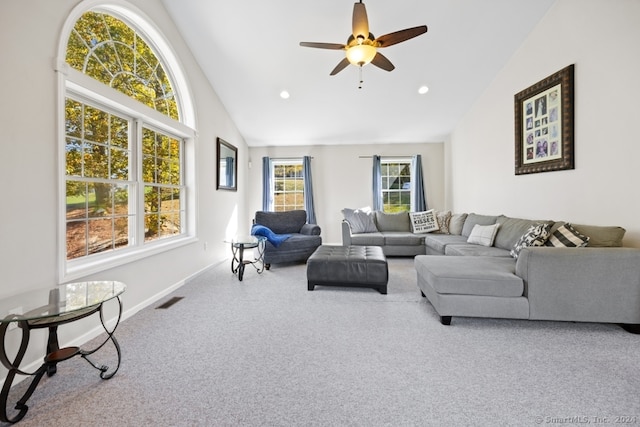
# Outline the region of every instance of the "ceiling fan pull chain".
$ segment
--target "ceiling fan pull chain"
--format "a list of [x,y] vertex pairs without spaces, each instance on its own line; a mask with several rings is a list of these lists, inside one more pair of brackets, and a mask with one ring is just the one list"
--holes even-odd
[[358,89],[362,89],[363,78],[362,77],[362,65],[360,65],[359,68],[359,84]]

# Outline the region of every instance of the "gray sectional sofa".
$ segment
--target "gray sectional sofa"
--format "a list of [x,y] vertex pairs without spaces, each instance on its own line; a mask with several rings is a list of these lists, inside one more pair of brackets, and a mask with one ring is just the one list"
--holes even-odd
[[[414,255],[418,287],[437,312],[443,324],[450,324],[452,317],[483,317],[609,323],[620,324],[631,332],[640,333],[640,249],[623,247],[622,240],[625,232],[624,228],[573,224],[568,225],[562,221],[521,219],[504,216],[471,214],[452,215],[444,232],[432,232],[409,238],[405,229],[406,240],[401,242],[399,231],[388,232],[384,229],[373,233],[349,233],[349,224],[343,224],[343,244],[357,245],[382,243],[386,254]],[[477,224],[480,229],[495,229],[489,246],[469,242],[475,235],[474,228]],[[522,244],[522,238],[534,227],[543,227],[546,233],[535,243]],[[567,229],[573,230],[579,247],[563,247],[558,238],[563,239]],[[558,246],[532,246],[543,243],[550,244],[553,238]],[[422,239],[422,244],[414,244],[414,238]],[[379,218],[376,211],[372,218]]]

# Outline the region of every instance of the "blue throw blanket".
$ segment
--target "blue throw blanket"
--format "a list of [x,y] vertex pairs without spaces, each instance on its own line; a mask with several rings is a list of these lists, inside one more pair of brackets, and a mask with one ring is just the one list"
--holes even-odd
[[292,235],[288,234],[277,234],[267,227],[259,224],[254,224],[251,230],[251,234],[253,235],[266,237],[269,242],[276,247],[280,246],[281,243],[288,239]]

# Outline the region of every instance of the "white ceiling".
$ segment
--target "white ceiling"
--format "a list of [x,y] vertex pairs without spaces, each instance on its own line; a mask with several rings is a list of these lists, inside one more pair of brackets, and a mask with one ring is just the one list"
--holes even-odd
[[[363,68],[363,89],[358,89],[358,68],[351,65],[335,76],[328,75],[343,57],[344,51],[299,47],[299,41],[345,43],[351,31],[353,1],[341,0],[162,0],[220,99],[249,146],[437,142],[443,141],[510,58],[555,0],[366,0],[370,31],[376,36],[419,25],[428,25],[428,33],[380,50],[397,68],[390,73],[369,64]],[[430,88],[425,96],[416,92],[422,84]],[[282,100],[279,95],[283,89],[291,93],[290,99]]]

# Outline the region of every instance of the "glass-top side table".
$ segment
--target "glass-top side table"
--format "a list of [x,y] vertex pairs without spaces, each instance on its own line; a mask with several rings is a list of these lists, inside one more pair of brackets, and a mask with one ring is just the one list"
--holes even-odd
[[[50,376],[55,375],[57,363],[79,355],[99,371],[101,379],[109,379],[118,371],[121,359],[120,347],[114,335],[122,314],[122,302],[120,297],[126,289],[126,285],[116,281],[89,281],[66,284],[49,289],[36,290],[5,298],[0,299],[0,361],[8,371],[0,395],[0,421],[14,423],[20,421],[25,415],[28,409],[27,403],[45,372]],[[95,313],[99,313],[101,323],[107,334],[105,340],[94,349],[84,350],[77,347],[59,348],[57,329],[59,325],[72,322],[89,316]],[[21,370],[20,365],[27,350],[31,330],[48,328],[49,332],[46,354],[42,366],[32,373]],[[11,417],[7,414],[7,402],[10,390],[16,375],[34,376],[25,394],[14,406],[18,413]],[[110,340],[117,351],[117,365],[110,371],[106,365],[97,365],[88,358]],[[19,348],[12,361],[7,355],[6,342],[7,331],[17,327],[21,329],[21,339]],[[110,330],[106,325],[103,312],[103,304],[115,299],[118,305],[118,313],[115,325]]]
[[[231,268],[232,272],[238,276],[239,281],[242,281],[246,264],[247,265],[251,265],[257,270],[258,274],[262,273],[264,270],[264,253],[267,237],[259,236],[237,236],[225,242],[230,243],[232,252]],[[245,259],[245,249],[255,249],[253,257],[249,259]]]

